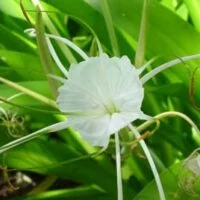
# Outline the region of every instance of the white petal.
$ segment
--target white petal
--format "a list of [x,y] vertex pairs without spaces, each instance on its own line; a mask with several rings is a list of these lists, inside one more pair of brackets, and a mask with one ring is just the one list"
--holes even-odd
[[92,134],[88,134],[84,132],[81,133],[81,134],[84,139],[90,144],[93,146],[104,147],[102,148],[106,149],[109,143],[109,141],[110,135],[105,133],[106,134],[99,134],[101,135],[95,134],[95,132]]
[[106,147],[108,145],[109,141],[110,133],[109,135],[108,130],[110,122],[110,117],[109,115],[105,115],[103,116],[98,116],[94,117],[90,116],[69,116],[67,121],[68,125],[74,129],[75,130],[80,132],[82,137],[88,141],[91,145],[98,146]]
[[61,88],[60,86],[59,92],[60,94],[57,99],[57,102],[61,111],[63,112],[74,113],[98,113],[102,114],[103,110],[104,110],[103,106],[92,92],[89,92],[84,86],[84,85],[77,84],[70,81],[66,81],[64,85]]
[[112,115],[110,122],[110,126],[108,132],[112,133],[116,132],[125,127],[133,121],[137,119],[143,119],[143,113],[139,113],[140,112],[136,113],[116,113]]

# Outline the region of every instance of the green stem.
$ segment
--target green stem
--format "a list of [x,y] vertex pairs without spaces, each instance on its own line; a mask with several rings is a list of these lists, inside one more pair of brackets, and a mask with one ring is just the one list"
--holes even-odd
[[144,130],[151,125],[157,121],[155,120],[160,120],[167,117],[178,117],[176,116],[180,117],[189,123],[195,130],[199,135],[200,133],[200,132],[197,126],[196,125],[189,117],[182,113],[174,111],[167,111],[169,112],[165,112],[157,115],[145,122],[141,125],[137,127],[137,130],[140,132]]
[[[36,34],[37,44],[39,52],[39,55],[46,74],[53,74],[53,65],[51,57],[48,50],[48,47],[45,36],[44,28],[42,20],[42,16],[41,12],[38,7],[37,9],[36,26]],[[56,85],[54,80],[50,78],[48,78],[49,85],[52,91],[53,97],[56,98],[56,93],[57,90]]]
[[100,0],[101,5],[102,9],[106,24],[109,36],[111,43],[112,48],[114,55],[119,56],[120,54],[119,48],[116,35],[115,32],[114,25],[112,21],[112,17],[109,9],[108,0]]
[[32,190],[27,194],[30,195],[36,195],[41,193],[45,191],[54,184],[57,179],[57,177],[53,176],[47,176],[40,184],[33,188],[33,190]]
[[35,92],[20,85],[4,78],[2,77],[0,77],[0,82],[1,82],[17,90],[34,98],[52,107],[57,108],[57,106],[56,102],[48,98],[47,98],[44,96]]
[[147,10],[148,6],[147,0],[144,0],[144,4],[143,6],[141,22],[139,36],[137,48],[135,58],[135,65],[136,67],[140,67],[142,66],[144,62],[145,50],[146,39],[147,21],[148,16],[147,14],[148,8]]
[[[77,61],[75,57],[73,55],[68,47],[63,44],[58,42],[58,45],[62,51],[62,52],[67,60],[71,63],[77,63]],[[59,34],[55,27],[46,13],[47,12],[43,12],[43,19],[45,24],[51,33],[55,35],[59,35]],[[32,1],[34,5],[39,7],[41,11],[45,11],[45,10],[39,1],[34,2],[34,0],[32,0]]]
[[30,107],[31,106],[26,106],[18,104],[12,102],[10,101],[14,99],[15,98],[10,99],[12,98],[4,99],[0,97],[0,103],[4,103],[10,105],[14,107],[20,108],[33,111],[38,112],[52,114],[61,114],[61,112],[59,111],[54,111],[42,109]]

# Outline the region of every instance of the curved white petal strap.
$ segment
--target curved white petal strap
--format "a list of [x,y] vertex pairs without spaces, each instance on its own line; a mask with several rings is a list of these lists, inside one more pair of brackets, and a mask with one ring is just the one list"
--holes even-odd
[[[85,52],[79,48],[79,47],[69,40],[65,38],[58,36],[50,34],[45,34],[46,37],[54,39],[60,41],[64,43],[75,51],[85,60],[87,60],[89,58]],[[28,34],[28,35],[32,37],[36,37],[36,30],[33,28],[29,28],[31,29],[26,29],[24,32]]]
[[117,186],[118,196],[118,200],[123,200],[123,188],[122,184],[121,169],[121,162],[120,149],[120,145],[118,132],[116,132],[115,135],[115,142],[116,158],[116,164],[117,180]]
[[10,97],[7,98],[7,101],[10,101],[20,96],[24,95],[25,94],[21,92],[16,94],[15,94]]
[[[139,142],[146,156],[149,163],[156,182],[160,198],[160,200],[164,200],[166,199],[165,196],[162,184],[157,170],[154,162],[147,146],[145,142],[143,141],[145,140],[139,140]],[[130,123],[128,126],[130,129],[135,135],[137,139],[141,138],[140,134],[139,133],[136,128],[134,128]]]
[[145,83],[153,77],[162,71],[173,66],[182,62],[187,61],[194,59],[198,59],[200,58],[200,54],[194,54],[196,55],[192,55],[183,57],[170,61],[159,66],[152,70],[148,73],[144,75],[141,79],[141,80],[143,84]]
[[47,76],[62,83],[64,84],[65,82],[67,80],[63,78],[53,74],[48,74]]
[[46,38],[47,44],[51,55],[53,58],[55,62],[61,71],[64,75],[66,77],[68,77],[68,72],[67,70],[62,63],[59,58],[50,40],[47,36]]
[[141,110],[139,119],[144,120],[148,120],[152,118],[153,117],[148,115],[144,114]]
[[159,57],[155,57],[149,60],[149,61],[139,68],[136,69],[139,75],[149,66]]
[[28,34],[30,37],[36,37],[36,30],[34,28],[31,28],[24,30],[24,33]]
[[87,60],[89,58],[86,53],[79,48],[79,47],[69,40],[65,38],[58,36],[50,34],[45,34],[47,37],[60,41],[64,43],[75,51],[85,60]]
[[99,53],[99,55],[103,54],[103,49],[101,44],[97,36],[95,34],[95,40],[96,40]]
[[64,122],[60,122],[49,126],[32,133],[28,135],[15,140],[4,145],[0,147],[0,154],[17,146],[31,140],[44,134],[47,133],[55,132],[63,129],[67,128],[66,121],[62,121]]

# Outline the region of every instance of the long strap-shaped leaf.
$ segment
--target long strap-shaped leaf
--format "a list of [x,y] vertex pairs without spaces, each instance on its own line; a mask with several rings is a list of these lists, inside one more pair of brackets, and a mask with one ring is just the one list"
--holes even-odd
[[57,131],[67,128],[65,120],[64,122],[59,122],[55,124],[49,126],[39,130],[28,135],[20,138],[11,142],[0,147],[0,154],[5,152],[6,151],[7,151],[19,145],[31,140],[40,136],[46,133],[56,132]]
[[[53,63],[51,59],[51,57],[48,50],[48,47],[45,36],[44,28],[42,20],[42,15],[39,8],[37,8],[36,28],[36,34],[37,44],[41,61],[42,63],[43,68],[44,66],[44,72],[45,70],[46,74],[53,74]],[[56,87],[55,80],[48,77],[49,86],[50,86],[52,93],[54,98],[56,98]]]
[[39,100],[39,101],[44,103],[55,108],[57,108],[57,105],[55,101],[44,96],[38,93],[33,91],[18,84],[6,79],[2,77],[0,77],[0,82],[1,82],[21,92],[28,95],[29,96],[33,97],[35,99]]

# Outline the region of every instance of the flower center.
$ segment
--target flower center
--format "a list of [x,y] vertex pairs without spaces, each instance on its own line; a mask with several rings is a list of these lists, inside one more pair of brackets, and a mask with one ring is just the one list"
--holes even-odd
[[111,101],[106,105],[104,105],[105,109],[109,115],[111,115],[115,113],[119,113],[120,111],[115,104]]

